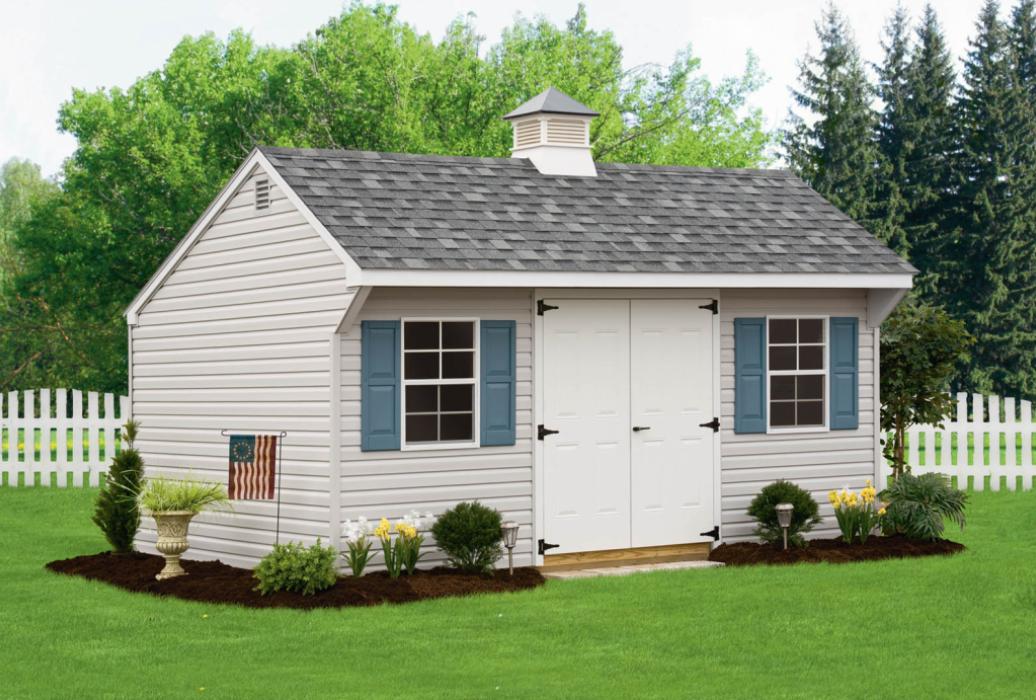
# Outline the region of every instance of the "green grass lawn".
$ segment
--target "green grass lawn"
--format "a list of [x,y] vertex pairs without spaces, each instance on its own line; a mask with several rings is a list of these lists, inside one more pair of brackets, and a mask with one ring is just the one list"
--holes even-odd
[[624,578],[553,582],[536,591],[377,608],[306,612],[283,610],[258,611],[154,598],[43,571],[46,560],[104,549],[102,538],[88,520],[95,491],[0,490],[0,669],[0,697],[203,697],[224,698],[392,696],[433,697],[889,697],[1032,697],[1036,673],[1036,492],[973,495],[968,529],[958,537],[970,550],[954,557],[857,564],[661,572]]

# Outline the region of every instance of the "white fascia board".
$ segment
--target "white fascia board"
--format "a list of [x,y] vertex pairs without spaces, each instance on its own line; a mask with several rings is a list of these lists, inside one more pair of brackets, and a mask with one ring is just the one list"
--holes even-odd
[[373,286],[436,287],[644,288],[761,288],[880,289],[909,290],[912,285],[912,275],[906,273],[888,274],[812,273],[605,273],[504,271],[374,270],[367,268],[362,275],[362,284]]
[[136,325],[141,308],[149,301],[219,213],[257,166],[262,167],[266,175],[275,183],[342,262],[346,268],[346,277],[352,282],[359,283],[360,268],[309,209],[258,149],[253,149],[225,186],[187,233],[174,248],[129,305],[124,314],[129,325]]
[[867,303],[867,322],[870,327],[877,328],[891,313],[907,293],[908,289],[871,288],[868,292]]

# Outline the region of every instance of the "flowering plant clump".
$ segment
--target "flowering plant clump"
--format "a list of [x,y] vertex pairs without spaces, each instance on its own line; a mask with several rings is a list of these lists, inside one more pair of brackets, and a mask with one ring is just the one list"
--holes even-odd
[[374,534],[380,541],[387,571],[390,577],[394,579],[399,577],[404,565],[403,545],[402,538],[392,538],[392,526],[388,520],[383,517],[375,529]]
[[844,487],[841,491],[832,490],[829,494],[829,500],[834,508],[835,515],[844,541],[851,544],[854,539],[859,539],[860,543],[865,543],[871,532],[879,525],[887,510],[876,500],[876,492],[869,479],[858,494]]
[[372,543],[369,538],[371,530],[368,520],[361,515],[355,523],[351,520],[347,520],[343,526],[343,535],[346,541],[347,547],[346,559],[353,575],[357,577],[362,576],[366,566],[372,557],[371,548]]
[[428,512],[423,516],[414,509],[396,525],[397,541],[401,543],[401,549],[404,567],[408,575],[412,575],[415,571],[418,562],[423,555],[420,551],[424,541],[424,536],[419,532],[427,523],[435,519],[432,513]]

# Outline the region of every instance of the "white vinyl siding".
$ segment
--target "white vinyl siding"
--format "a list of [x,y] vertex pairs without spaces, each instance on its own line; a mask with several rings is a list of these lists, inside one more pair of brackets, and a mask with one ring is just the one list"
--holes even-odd
[[[754,523],[745,512],[750,502],[762,487],[778,479],[787,479],[810,491],[819,504],[824,521],[810,535],[814,537],[832,537],[838,532],[827,497],[827,491],[846,486],[859,490],[874,473],[874,376],[873,329],[867,325],[867,299],[865,290],[760,290],[724,290],[721,295],[721,494],[722,514],[721,531],[725,542],[751,539]],[[828,432],[794,432],[763,434],[734,434],[734,349],[733,322],[735,318],[767,316],[846,316],[859,318],[859,427],[854,430],[832,430]]]
[[[254,184],[261,171],[247,179],[141,311],[138,325],[132,329],[133,415],[142,424],[138,444],[150,475],[190,476],[227,483],[227,438],[219,434],[222,427],[243,433],[288,431],[283,444],[281,540],[327,541],[330,534],[330,339],[353,294],[346,287],[344,264],[275,185],[270,184],[268,208],[256,210]],[[231,515],[203,514],[192,522],[190,558],[218,558],[233,565],[254,566],[274,542],[276,501],[236,501]],[[137,541],[143,551],[153,551],[154,520],[145,515]]]
[[[341,454],[341,521],[364,516],[374,521],[383,516],[395,521],[413,509],[438,514],[461,501],[475,500],[500,510],[504,517],[521,523],[520,538],[514,553],[516,566],[533,563],[532,518],[532,356],[531,291],[511,289],[427,289],[377,288],[372,290],[356,323],[341,339]],[[516,321],[517,365],[517,438],[514,446],[445,449],[422,449],[411,444],[406,451],[361,452],[360,447],[360,371],[361,321],[423,318],[431,320],[446,318],[470,318]],[[427,536],[425,567],[442,561],[442,553],[435,549],[433,537]]]

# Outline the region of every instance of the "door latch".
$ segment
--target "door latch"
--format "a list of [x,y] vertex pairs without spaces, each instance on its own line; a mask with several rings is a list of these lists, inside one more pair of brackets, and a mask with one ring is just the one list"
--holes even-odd
[[632,430],[635,432],[639,432],[646,431],[651,429],[650,426],[633,426]]

